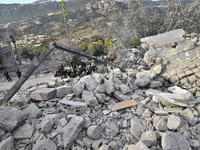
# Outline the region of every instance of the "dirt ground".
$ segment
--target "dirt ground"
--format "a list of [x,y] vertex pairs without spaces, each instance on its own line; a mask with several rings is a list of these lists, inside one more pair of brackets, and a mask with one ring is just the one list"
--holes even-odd
[[[39,77],[31,76],[22,86],[22,87],[33,86],[38,84],[39,83],[49,82],[53,80],[51,79],[54,78],[53,74],[46,74],[48,75],[38,76]],[[5,79],[2,79],[1,83],[0,84],[0,91],[7,90],[9,90],[15,83],[18,79],[16,78],[11,79],[13,80],[13,82],[9,82]],[[60,79],[60,77],[57,77],[57,79]]]

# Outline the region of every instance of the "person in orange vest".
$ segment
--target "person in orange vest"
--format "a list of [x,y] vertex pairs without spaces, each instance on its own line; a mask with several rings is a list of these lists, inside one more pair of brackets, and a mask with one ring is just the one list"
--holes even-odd
[[112,53],[110,57],[111,63],[113,63],[114,58]]

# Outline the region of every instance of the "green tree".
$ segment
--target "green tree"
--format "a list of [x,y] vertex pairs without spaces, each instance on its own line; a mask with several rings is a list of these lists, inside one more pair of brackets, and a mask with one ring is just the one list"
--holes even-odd
[[103,55],[108,53],[108,49],[109,45],[111,45],[112,44],[111,39],[111,38],[105,40],[101,37],[93,37],[92,39],[88,40],[85,41],[79,44],[78,47],[79,48],[83,51],[92,55],[99,56],[99,55]]
[[37,50],[41,53],[39,54],[43,54],[43,52],[49,47],[46,45],[39,45],[41,46],[37,46],[36,49]]

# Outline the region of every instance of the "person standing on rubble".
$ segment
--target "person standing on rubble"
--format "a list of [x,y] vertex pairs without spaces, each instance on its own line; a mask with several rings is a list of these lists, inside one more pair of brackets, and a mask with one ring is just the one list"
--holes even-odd
[[8,81],[8,82],[12,82],[12,80],[9,75],[9,74],[5,69],[4,71],[4,75]]
[[18,80],[21,76],[21,71],[20,73],[19,69],[17,69],[16,73],[18,77]]

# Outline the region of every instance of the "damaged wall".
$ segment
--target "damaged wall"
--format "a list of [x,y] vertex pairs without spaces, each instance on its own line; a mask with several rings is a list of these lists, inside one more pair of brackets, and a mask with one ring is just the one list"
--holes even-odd
[[[160,75],[175,85],[177,85],[183,88],[188,90],[193,93],[197,96],[200,96],[200,83],[199,79],[200,75],[200,44],[199,37],[196,33],[186,34],[181,30],[179,29],[172,32],[167,32],[160,35],[155,36],[142,39],[143,42],[142,47],[148,49],[148,50],[145,54],[144,58],[145,62],[146,62],[152,66],[156,63],[156,59],[161,58],[163,61],[163,65],[167,66],[166,67],[162,72]],[[158,37],[161,38],[159,43]],[[162,42],[165,41],[164,43]]]
[[12,65],[16,66],[17,64],[14,56],[13,49],[12,49],[10,36],[13,36],[14,34],[14,30],[10,29],[0,29],[0,68],[9,67],[14,66]]

